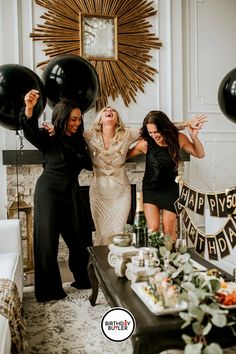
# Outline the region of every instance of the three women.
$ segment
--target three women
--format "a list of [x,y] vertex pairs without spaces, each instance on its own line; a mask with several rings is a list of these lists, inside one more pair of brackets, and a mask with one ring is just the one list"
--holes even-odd
[[[141,139],[133,149],[128,153],[130,146],[139,139],[139,129],[132,130],[125,127],[116,110],[110,107],[106,107],[100,111],[93,127],[90,131],[84,132],[82,114],[77,104],[69,100],[63,100],[55,106],[52,115],[53,133],[49,134],[50,127],[39,129],[38,124],[33,111],[39,97],[37,90],[31,90],[25,97],[25,107],[21,113],[20,121],[26,138],[43,153],[46,160],[43,172],[37,181],[34,197],[34,247],[35,269],[35,293],[38,301],[45,301],[62,298],[66,295],[63,289],[57,259],[59,237],[60,233],[69,249],[69,266],[76,280],[72,285],[79,289],[90,287],[87,271],[88,257],[87,246],[92,245],[90,223],[79,191],[78,176],[83,168],[91,170],[93,164],[93,177],[90,189],[90,204],[96,232],[93,242],[94,245],[106,245],[110,243],[114,234],[123,231],[124,225],[127,221],[131,203],[131,189],[125,167],[125,159],[141,153],[147,153],[146,170],[143,183],[144,191],[144,206],[149,229],[155,230],[159,228],[160,218],[160,208],[164,209],[164,230],[169,233],[175,238],[174,230],[176,217],[172,206],[178,195],[178,186],[175,182],[179,158],[178,153],[180,146],[194,156],[203,157],[203,148],[197,137],[198,129],[190,128],[192,142],[184,135],[178,132],[176,128],[162,112],[155,111],[148,114],[144,121],[141,131]],[[205,115],[192,119],[192,125],[198,128],[205,122]]]

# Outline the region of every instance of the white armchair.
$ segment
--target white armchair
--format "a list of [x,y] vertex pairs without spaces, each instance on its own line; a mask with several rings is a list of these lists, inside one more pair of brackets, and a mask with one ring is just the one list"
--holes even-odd
[[[0,279],[7,279],[15,283],[18,289],[19,294],[22,301],[23,295],[23,284],[24,274],[23,270],[22,249],[20,227],[20,221],[17,219],[9,219],[7,220],[0,220]],[[11,336],[9,324],[7,318],[1,315],[0,316],[0,354],[11,354]]]

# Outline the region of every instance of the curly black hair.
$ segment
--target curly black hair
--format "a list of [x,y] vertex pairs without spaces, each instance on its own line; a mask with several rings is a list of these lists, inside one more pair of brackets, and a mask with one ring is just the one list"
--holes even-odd
[[180,147],[178,137],[178,131],[176,127],[170,120],[167,116],[166,114],[161,111],[153,110],[148,113],[144,119],[142,127],[140,131],[140,137],[147,141],[150,137],[150,136],[147,129],[147,125],[148,123],[155,124],[156,127],[158,131],[162,136],[168,148],[170,155],[172,159],[175,163],[177,169],[178,165],[179,161],[180,161],[179,152]]

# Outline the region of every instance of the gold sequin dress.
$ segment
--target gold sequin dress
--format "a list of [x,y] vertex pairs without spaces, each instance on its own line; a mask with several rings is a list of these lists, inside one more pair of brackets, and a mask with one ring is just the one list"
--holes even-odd
[[90,187],[89,194],[91,211],[96,231],[93,240],[93,245],[107,245],[111,243],[114,234],[122,232],[123,228],[127,221],[131,205],[131,186],[126,172],[125,163],[127,153],[129,148],[139,137],[139,129],[126,129],[121,137],[118,141],[113,140],[108,149],[105,149],[101,134],[93,130],[88,131],[84,133],[85,138],[88,145],[93,165],[93,176]]

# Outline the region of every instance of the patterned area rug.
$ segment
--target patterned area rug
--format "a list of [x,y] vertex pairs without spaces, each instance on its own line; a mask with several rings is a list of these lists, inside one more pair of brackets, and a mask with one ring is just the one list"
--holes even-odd
[[[92,290],[83,290],[79,291],[69,286],[69,284],[64,284],[64,288],[68,295],[65,299],[46,303],[37,303],[34,296],[33,287],[26,287],[24,291],[24,302],[23,300],[24,314],[27,325],[27,336],[28,346],[23,354],[106,354],[132,354],[132,345],[130,340],[118,343],[113,342],[106,338],[102,332],[100,326],[101,320],[106,311],[110,308],[101,291],[99,291],[96,307],[92,307],[89,302],[88,298]],[[179,354],[184,352],[177,350],[161,352],[164,354]],[[223,352],[230,354],[236,354],[236,348],[229,350]]]
[[51,301],[47,303],[37,303],[33,291],[33,286],[25,290],[23,306],[27,325],[27,336],[28,346],[23,354],[102,354],[117,353],[132,354],[132,346],[129,340],[119,343],[113,342],[106,338],[102,332],[100,326],[101,320],[106,311],[110,308],[101,291],[99,293],[96,306],[92,307],[89,302],[88,298],[92,290],[83,290],[79,291],[69,286],[69,284],[65,284],[64,288],[68,295],[66,298],[58,301]]

